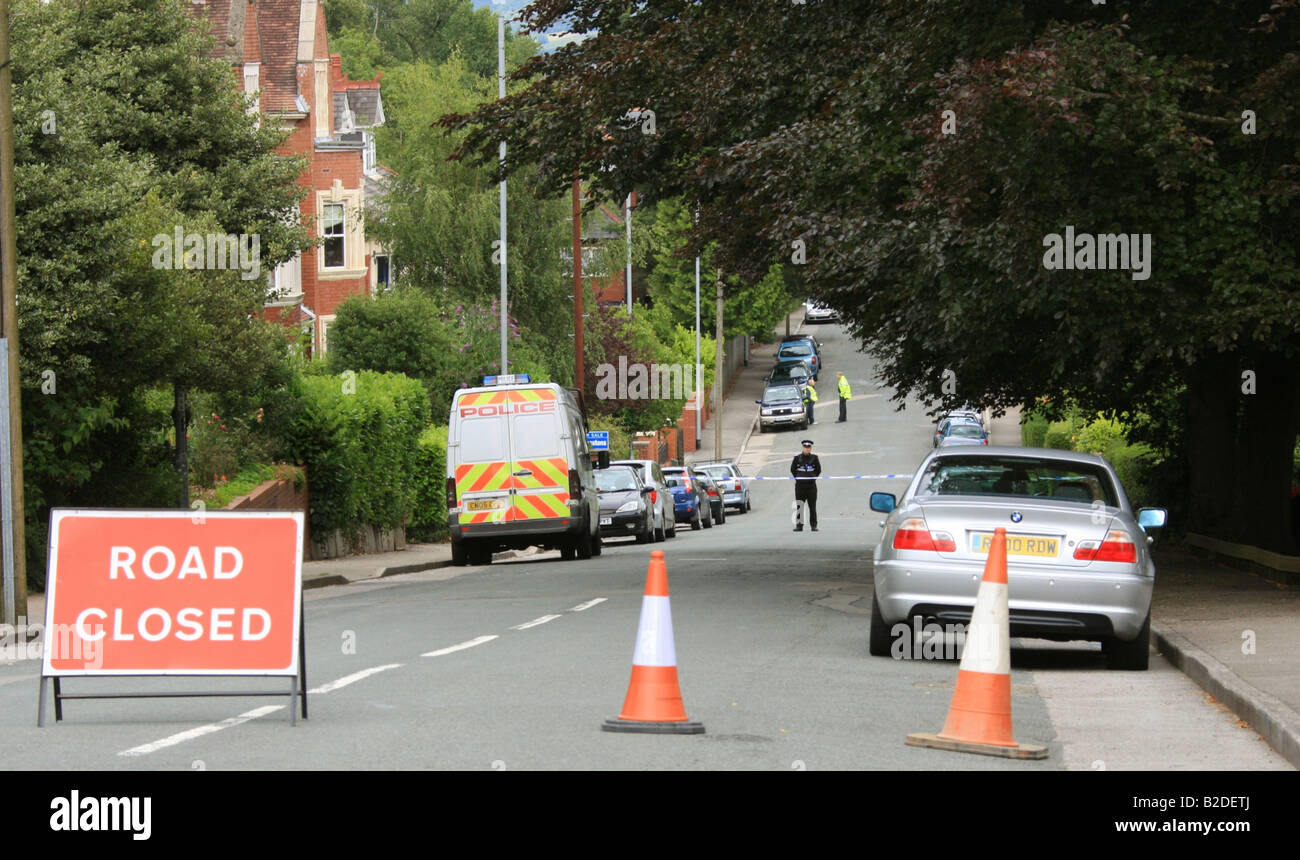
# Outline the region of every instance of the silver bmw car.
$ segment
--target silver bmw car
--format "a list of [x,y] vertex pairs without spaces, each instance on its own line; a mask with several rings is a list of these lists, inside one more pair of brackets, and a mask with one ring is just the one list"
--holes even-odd
[[1146,529],[1165,525],[1167,510],[1147,507],[1134,513],[1113,467],[1101,456],[1051,449],[984,446],[936,449],[923,460],[900,500],[890,493],[871,493],[870,509],[888,514],[881,540],[874,550],[874,593],[868,651],[877,657],[890,654],[893,625],[917,618],[949,625],[968,623],[995,528],[1007,529],[1008,589],[1011,635],[1056,640],[1090,640],[1102,642],[1108,668],[1144,670],[1148,667],[1150,608],[1155,573]]

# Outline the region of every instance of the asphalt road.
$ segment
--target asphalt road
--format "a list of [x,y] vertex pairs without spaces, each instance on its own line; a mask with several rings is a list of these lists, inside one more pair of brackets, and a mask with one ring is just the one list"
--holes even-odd
[[[1048,760],[1023,762],[906,747],[904,735],[941,729],[951,696],[957,661],[870,658],[865,647],[871,595],[870,551],[881,531],[866,502],[871,489],[901,489],[905,481],[824,481],[819,499],[820,532],[791,533],[789,482],[755,482],[752,511],[705,532],[679,528],[677,539],[650,546],[611,541],[597,560],[565,562],[552,553],[481,567],[446,569],[314,590],[305,597],[311,718],[291,728],[283,699],[123,699],[68,702],[63,723],[36,729],[37,661],[0,661],[0,757],[10,769],[734,769],[795,770],[864,769],[1287,769],[1285,762],[1158,655],[1147,673],[1106,672],[1098,646],[1013,642],[1012,701],[1016,739],[1048,745]],[[826,359],[820,420],[812,429],[752,436],[745,460],[751,474],[783,476],[804,435],[814,438],[826,474],[907,473],[927,451],[932,424],[919,408],[896,413],[872,381],[869,360],[855,353],[836,327],[821,327]],[[650,550],[666,551],[681,688],[687,712],[707,728],[695,736],[614,734],[600,731],[601,720],[617,714],[626,691]],[[254,682],[236,679],[70,679],[64,690],[248,689]],[[834,372],[844,369],[855,391],[848,424],[835,424]]]

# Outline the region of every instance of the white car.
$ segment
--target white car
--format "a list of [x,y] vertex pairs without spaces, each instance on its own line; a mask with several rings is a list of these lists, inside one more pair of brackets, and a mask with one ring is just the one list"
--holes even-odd
[[805,321],[808,323],[822,323],[837,322],[839,319],[839,314],[837,310],[817,303],[809,303],[806,310]]

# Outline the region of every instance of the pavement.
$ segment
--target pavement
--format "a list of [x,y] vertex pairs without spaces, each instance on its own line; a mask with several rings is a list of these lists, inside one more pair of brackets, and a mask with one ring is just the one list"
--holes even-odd
[[[1155,553],[1158,572],[1152,611],[1152,646],[1206,691],[1207,701],[1235,714],[1290,763],[1300,769],[1300,591],[1255,573],[1210,562],[1179,546],[1162,546],[1158,538]],[[451,566],[450,544],[408,544],[404,550],[303,563],[303,588],[344,584]],[[743,368],[724,405],[722,416],[722,458],[736,460],[747,475],[745,452],[756,426],[754,400],[762,395],[764,371],[772,364],[776,343],[753,345],[749,365]],[[1018,414],[989,419],[992,444],[1019,444]],[[704,429],[700,448],[686,457],[690,463],[715,460],[713,422]],[[826,385],[828,377],[822,379],[819,415],[831,421],[838,407],[833,384]],[[29,595],[28,618],[44,619],[44,594]],[[495,560],[536,554],[536,549],[496,553]],[[791,318],[791,332],[798,331],[803,319],[800,311]]]

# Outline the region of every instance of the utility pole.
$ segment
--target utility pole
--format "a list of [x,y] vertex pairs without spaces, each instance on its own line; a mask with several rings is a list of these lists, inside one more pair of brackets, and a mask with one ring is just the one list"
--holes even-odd
[[582,231],[580,193],[580,181],[576,172],[572,188],[573,230],[574,314],[575,336],[575,387],[583,393],[585,378],[584,355],[582,254]]
[[626,246],[627,244],[626,265],[626,296],[628,317],[631,317],[633,312],[632,307],[633,298],[632,289],[632,235],[631,218],[632,209],[637,203],[636,192],[632,191],[627,196],[625,206]]
[[714,460],[722,460],[722,429],[724,374],[723,357],[723,280],[719,269],[717,280],[716,291],[715,361],[714,408],[713,418],[715,423]]
[[18,337],[16,310],[16,263],[14,151],[9,15],[7,0],[0,0],[0,401],[0,552],[3,556],[0,568],[0,621],[14,625],[27,614],[26,572],[25,558],[21,413]]
[[[500,360],[499,373],[504,374],[508,373],[508,323],[507,300],[507,196],[506,179],[501,179],[499,190],[500,296]],[[503,100],[506,94],[505,73],[505,13],[498,14],[498,99]],[[506,155],[506,144],[503,139],[499,145],[499,163],[504,167]]]
[[695,365],[695,447],[697,451],[701,444],[703,395],[701,351],[701,330],[700,259],[698,254],[695,259]]

